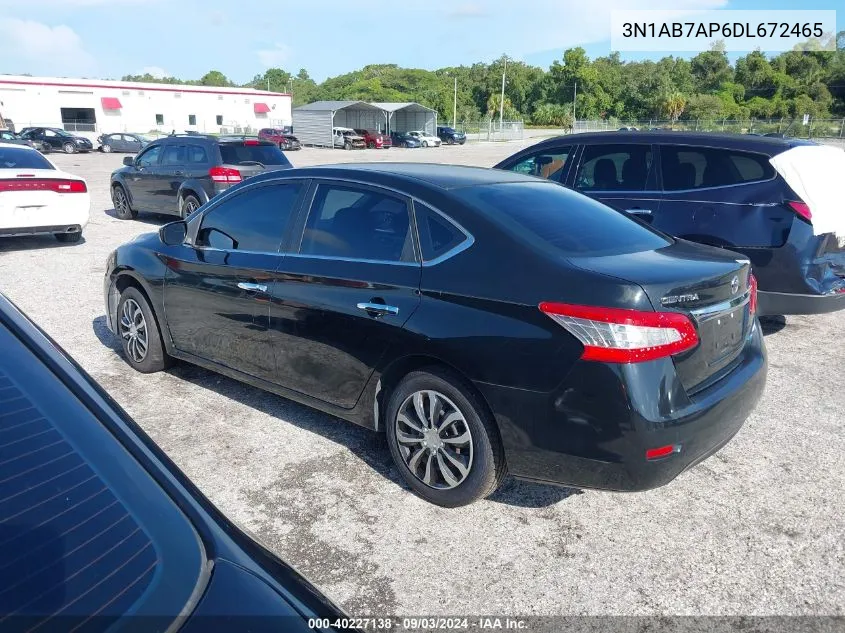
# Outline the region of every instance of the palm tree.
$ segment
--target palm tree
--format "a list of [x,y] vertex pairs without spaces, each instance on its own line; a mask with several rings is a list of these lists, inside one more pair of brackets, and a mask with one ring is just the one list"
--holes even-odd
[[687,104],[687,101],[684,95],[679,92],[674,92],[663,99],[662,108],[664,112],[670,119],[673,125],[675,124],[683,112]]

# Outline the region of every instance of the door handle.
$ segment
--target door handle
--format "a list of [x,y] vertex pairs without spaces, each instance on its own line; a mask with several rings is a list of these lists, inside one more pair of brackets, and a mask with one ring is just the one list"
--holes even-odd
[[650,216],[654,213],[649,209],[634,208],[630,209],[626,209],[625,212],[629,214],[633,214]]
[[175,175],[180,176],[184,175],[184,171],[180,170],[176,170],[175,173]]
[[388,314],[393,315],[397,315],[399,312],[399,308],[380,303],[369,303],[364,302],[356,304],[358,309],[380,316]]
[[248,282],[239,282],[236,287],[246,291],[266,293],[267,289],[266,285],[256,283]]

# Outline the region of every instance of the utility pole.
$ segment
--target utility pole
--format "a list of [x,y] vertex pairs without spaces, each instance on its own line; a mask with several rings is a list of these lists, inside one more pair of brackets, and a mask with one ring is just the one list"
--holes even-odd
[[503,107],[504,103],[505,83],[506,72],[507,60],[507,55],[504,58],[504,67],[503,72],[501,93],[500,108],[500,133],[503,129]]
[[574,85],[573,106],[573,132],[575,131],[576,115],[576,109],[577,87],[577,83],[576,81]]
[[454,93],[453,116],[453,128],[457,127],[456,119],[457,101],[457,78],[455,75],[454,82]]
[[267,77],[267,90],[269,93],[270,89],[270,79],[271,78]]

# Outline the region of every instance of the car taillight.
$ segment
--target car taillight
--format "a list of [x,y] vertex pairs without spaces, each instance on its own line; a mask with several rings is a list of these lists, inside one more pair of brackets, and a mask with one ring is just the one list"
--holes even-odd
[[801,201],[789,201],[788,204],[789,206],[796,214],[809,222],[813,221],[812,220],[812,213],[808,205]]
[[52,179],[28,179],[24,180],[0,180],[0,192],[46,191],[52,191],[58,193],[83,193],[87,192],[87,187],[85,181],[74,180]]
[[245,146],[253,146],[258,145],[261,143],[259,141],[255,140],[245,140],[244,143]]
[[749,273],[749,280],[748,280],[750,292],[749,306],[750,314],[752,317],[756,314],[757,306],[757,293],[758,289],[756,277],[751,273]]
[[563,327],[580,341],[585,346],[581,359],[614,363],[631,363],[648,361],[681,353],[696,346],[699,339],[692,321],[684,314],[672,312],[648,312],[625,309],[576,305],[550,302],[544,302],[539,305],[540,310]]
[[212,181],[220,183],[237,183],[242,181],[242,177],[239,171],[235,169],[222,167],[213,167],[208,171]]

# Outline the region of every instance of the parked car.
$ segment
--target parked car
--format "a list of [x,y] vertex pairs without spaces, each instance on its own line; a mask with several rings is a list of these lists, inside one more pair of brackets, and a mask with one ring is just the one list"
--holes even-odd
[[281,128],[264,128],[259,131],[258,138],[270,141],[278,145],[280,149],[284,151],[301,149],[301,145],[297,137]]
[[720,448],[736,433],[762,393],[766,372],[765,346],[755,315],[755,289],[748,262],[727,251],[670,238],[600,203],[552,183],[515,173],[449,165],[402,163],[300,168],[260,175],[226,192],[189,218],[122,245],[108,257],[104,287],[108,327],[115,332],[130,366],[143,373],[161,371],[175,359],[185,360],[387,434],[391,454],[402,479],[423,498],[445,507],[466,504],[494,492],[504,475],[582,487],[637,491],[662,485]]
[[374,130],[362,129],[354,129],[355,133],[363,138],[367,148],[374,149],[387,149],[393,146],[390,136],[381,133]]
[[68,354],[0,293],[0,389],[0,432],[3,438],[2,481],[3,503],[0,507],[0,556],[6,576],[0,604],[4,630],[176,631],[185,633],[235,631],[271,632],[278,631],[314,631],[314,619],[346,618],[345,614],[306,579],[224,516],[120,407]]
[[[611,132],[554,138],[528,148],[501,162],[497,167],[547,177],[630,214],[653,227],[677,237],[736,251],[751,261],[760,289],[760,311],[762,315],[808,314],[845,309],[845,218],[840,203],[845,194],[841,179],[831,175],[823,181],[813,174],[829,172],[832,164],[841,165],[839,173],[845,173],[845,152],[796,140],[689,132],[640,132],[635,136]],[[839,222],[839,239],[830,227]]]
[[417,148],[422,146],[421,141],[415,137],[406,132],[394,132],[390,134],[391,138],[392,144],[394,146],[405,148]]
[[449,145],[456,144],[463,145],[466,141],[466,137],[465,133],[456,131],[454,128],[446,126],[439,126],[437,129],[437,137],[444,143]]
[[135,219],[139,211],[176,215],[184,219],[216,195],[247,178],[263,172],[290,168],[291,164],[275,144],[269,141],[239,137],[219,137],[200,135],[172,135],[152,142],[137,156],[124,158],[124,166],[111,173],[111,194],[117,216],[122,219]]
[[0,142],[8,144],[20,145],[24,145],[29,147],[36,148],[35,142],[31,140],[22,138],[20,135],[8,130],[0,130]]
[[424,131],[416,130],[407,133],[417,139],[420,143],[422,147],[439,147],[441,144],[441,140],[436,137],[431,135]]
[[336,127],[333,130],[333,141],[334,147],[341,148],[348,150],[355,149],[364,149],[366,145],[364,138],[356,133],[352,128]]
[[14,236],[52,234],[61,242],[79,242],[90,215],[90,197],[85,179],[59,170],[50,161],[35,149],[27,146],[0,141],[0,236]]
[[128,133],[115,133],[98,136],[97,140],[100,145],[99,151],[106,153],[115,152],[126,152],[137,153],[149,144],[152,140],[141,135]]
[[638,128],[634,126],[624,126],[619,128],[619,131],[638,131]]
[[89,139],[81,136],[77,136],[59,128],[33,127],[35,128],[25,128],[21,133],[22,137],[41,145],[46,151],[58,150],[70,154],[80,152],[89,152],[94,149],[93,144]]

